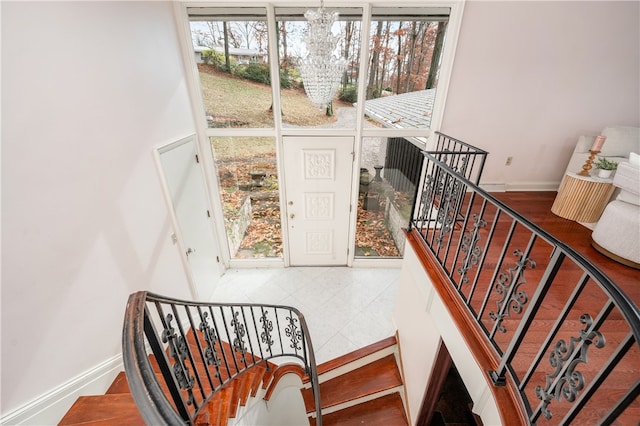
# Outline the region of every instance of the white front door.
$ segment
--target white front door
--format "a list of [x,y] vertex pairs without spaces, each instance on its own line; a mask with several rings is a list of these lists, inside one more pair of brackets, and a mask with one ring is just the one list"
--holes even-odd
[[286,204],[289,250],[289,261],[292,266],[329,265],[347,265],[349,242],[349,224],[354,138],[339,136],[313,136],[307,137],[285,136],[283,140]]
[[159,148],[156,152],[171,214],[174,224],[176,242],[181,250],[188,278],[192,287],[193,296],[200,301],[209,301],[222,272],[219,260],[219,251],[217,241],[213,232],[210,214],[211,210],[204,179],[202,167],[196,157],[197,153],[194,135],[186,138]]

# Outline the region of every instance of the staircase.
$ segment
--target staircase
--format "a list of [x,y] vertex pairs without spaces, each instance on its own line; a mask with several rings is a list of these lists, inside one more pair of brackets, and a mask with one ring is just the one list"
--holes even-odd
[[[322,421],[324,426],[339,425],[343,426],[360,425],[400,426],[409,424],[405,411],[403,382],[397,361],[399,357],[396,338],[391,337],[322,364],[318,366],[322,412]],[[315,425],[313,396],[309,386],[305,386],[302,392],[311,426]]]
[[[360,425],[364,423],[371,425],[408,425],[403,402],[403,385],[397,361],[397,344],[394,336],[322,364],[318,368],[324,425]],[[288,375],[294,374],[300,376],[305,387],[301,390],[310,424],[315,426],[315,408],[310,383],[300,367],[289,364],[279,365],[266,363],[252,368],[239,375],[216,393],[214,397],[196,419],[195,425],[236,425],[236,419],[242,419],[244,413],[257,404],[268,402],[280,380]],[[145,424],[130,393],[125,373],[120,372],[104,395],[79,397],[58,425],[141,425]],[[230,354],[234,351],[227,345],[224,350]],[[156,362],[152,359],[155,372],[159,374]]]

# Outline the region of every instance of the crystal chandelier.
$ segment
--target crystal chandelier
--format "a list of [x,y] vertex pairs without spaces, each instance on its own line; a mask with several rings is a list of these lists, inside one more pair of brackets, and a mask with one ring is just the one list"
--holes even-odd
[[308,10],[304,15],[308,22],[308,27],[304,39],[308,52],[307,56],[301,60],[299,67],[304,87],[308,97],[314,106],[323,109],[332,101],[338,90],[346,64],[346,59],[337,57],[333,54],[338,42],[339,36],[335,36],[331,31],[332,26],[338,17],[338,12],[326,12],[322,0],[321,5],[317,11]]

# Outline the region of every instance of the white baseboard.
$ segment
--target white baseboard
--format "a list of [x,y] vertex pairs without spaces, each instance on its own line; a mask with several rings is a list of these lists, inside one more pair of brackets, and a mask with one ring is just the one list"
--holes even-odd
[[505,192],[506,190],[506,185],[503,183],[480,183],[480,188],[487,192]]
[[520,191],[557,191],[561,182],[513,182],[511,183],[481,183],[479,186],[484,190],[488,192],[497,192]]
[[79,396],[103,394],[119,372],[123,370],[122,355],[117,355],[68,381],[28,403],[0,417],[0,425],[56,425]]
[[561,182],[557,182],[515,182],[506,184],[506,191],[557,191]]

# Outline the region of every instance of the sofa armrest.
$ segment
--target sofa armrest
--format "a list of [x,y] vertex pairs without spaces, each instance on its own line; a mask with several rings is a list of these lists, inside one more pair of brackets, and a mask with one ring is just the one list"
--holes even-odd
[[640,167],[633,165],[628,162],[620,162],[613,179],[613,184],[621,190],[616,199],[635,205],[640,205]]

